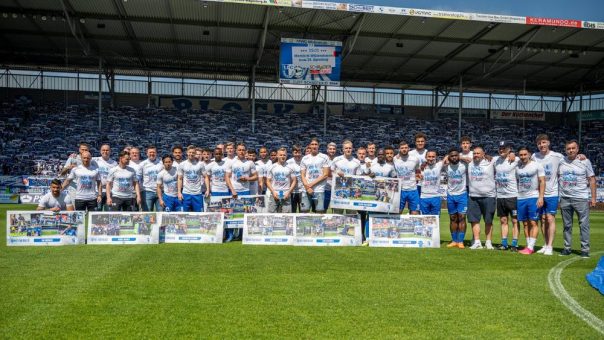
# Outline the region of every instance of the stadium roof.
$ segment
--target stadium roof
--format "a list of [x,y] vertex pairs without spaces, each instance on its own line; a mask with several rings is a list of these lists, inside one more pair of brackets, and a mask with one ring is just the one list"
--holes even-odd
[[108,68],[119,74],[188,77],[248,81],[254,67],[257,81],[278,82],[280,38],[304,38],[342,41],[344,45],[342,69],[342,86],[386,87],[419,89],[456,88],[462,73],[464,88],[475,91],[523,91],[542,94],[576,93],[582,84],[585,91],[604,91],[604,23],[575,20],[509,16],[296,0],[202,1],[194,0],[11,0],[0,5],[0,62],[7,67],[49,67],[56,70],[73,69],[96,72],[100,55]]

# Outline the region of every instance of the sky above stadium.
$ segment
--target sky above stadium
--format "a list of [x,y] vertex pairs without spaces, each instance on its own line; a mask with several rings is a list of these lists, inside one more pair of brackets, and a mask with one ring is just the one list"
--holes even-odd
[[548,1],[536,0],[509,0],[505,1],[487,0],[411,0],[407,1],[395,0],[343,0],[345,1],[327,0],[331,2],[342,2],[388,6],[398,7],[443,10],[466,12],[475,12],[493,14],[501,14],[523,16],[528,16],[585,20],[598,21],[604,22],[604,0],[580,0],[576,1],[560,0],[552,0]]

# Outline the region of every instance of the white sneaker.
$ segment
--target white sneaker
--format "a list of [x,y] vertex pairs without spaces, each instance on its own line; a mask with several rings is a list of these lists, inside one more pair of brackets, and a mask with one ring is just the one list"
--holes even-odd
[[544,254],[546,251],[548,247],[545,244],[541,249],[536,252],[536,253],[540,254]]
[[473,250],[479,249],[483,249],[483,247],[480,241],[477,241],[469,248]]
[[485,246],[487,250],[493,250],[495,249],[492,244],[492,242],[488,241],[486,243],[485,241]]
[[544,255],[550,256],[553,255],[553,251],[552,247],[545,247],[541,249],[547,249],[543,252],[543,256]]

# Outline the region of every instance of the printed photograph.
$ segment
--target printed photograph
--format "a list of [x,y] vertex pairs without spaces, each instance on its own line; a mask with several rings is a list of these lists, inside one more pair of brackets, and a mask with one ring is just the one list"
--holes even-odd
[[247,234],[250,236],[293,236],[294,224],[294,216],[290,215],[278,215],[273,214],[269,215],[247,215]]
[[9,236],[14,237],[21,237],[25,236],[29,237],[40,236],[62,235],[71,236],[76,236],[78,226],[84,223],[84,212],[62,213],[55,214],[41,213],[23,213],[9,214],[8,220],[9,222]]
[[394,199],[394,195],[398,192],[398,180],[378,179],[374,180],[360,177],[337,177],[335,180],[335,198],[365,201],[377,201],[386,203],[390,203]]
[[163,213],[162,216],[160,228],[164,228],[166,234],[170,234],[183,235],[200,234],[215,235],[219,226],[220,226],[222,222],[220,214],[187,214],[189,213],[167,214]]
[[355,236],[355,228],[360,221],[356,218],[338,215],[305,215],[296,217],[296,237],[322,237]]
[[91,235],[100,236],[145,235],[151,235],[152,225],[156,223],[156,215],[152,213],[125,214],[115,213],[117,214],[93,214],[91,217],[91,224],[89,228]]

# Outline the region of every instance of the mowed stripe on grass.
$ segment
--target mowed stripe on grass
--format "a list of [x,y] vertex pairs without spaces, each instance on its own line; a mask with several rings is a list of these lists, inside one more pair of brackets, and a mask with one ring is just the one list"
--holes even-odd
[[[293,337],[297,338],[346,337],[558,337],[597,338],[599,334],[565,308],[549,291],[546,274],[565,257],[525,256],[507,252],[448,249],[336,248],[243,246],[239,243],[219,245],[83,246],[9,248],[4,240],[0,248],[0,285],[4,291],[0,303],[0,333],[10,337],[158,337],[162,336],[235,337]],[[570,266],[562,273],[562,282],[573,298],[600,318],[604,318],[603,298],[585,282],[585,273],[593,269],[597,260],[593,258]],[[603,213],[592,213],[592,251],[602,250],[604,242]],[[447,217],[444,213],[441,219],[441,238],[449,241]],[[0,210],[2,240],[6,239],[5,206]],[[556,243],[561,245],[561,232]]]

